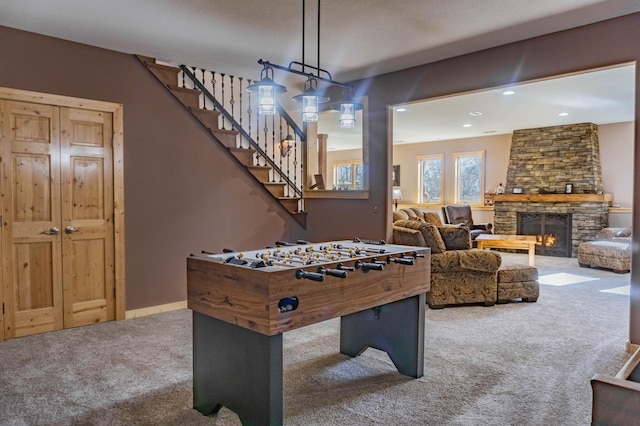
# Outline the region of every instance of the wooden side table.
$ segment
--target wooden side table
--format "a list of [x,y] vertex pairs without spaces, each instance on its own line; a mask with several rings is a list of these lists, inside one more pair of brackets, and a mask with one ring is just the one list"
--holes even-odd
[[514,235],[492,234],[481,234],[476,239],[478,249],[480,250],[492,248],[500,248],[520,250],[528,250],[529,258],[529,266],[534,266],[535,247],[537,240],[536,236],[528,235]]

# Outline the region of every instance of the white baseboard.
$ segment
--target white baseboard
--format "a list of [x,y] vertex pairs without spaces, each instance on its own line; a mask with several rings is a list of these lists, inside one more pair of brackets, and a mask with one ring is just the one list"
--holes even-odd
[[625,348],[626,352],[631,353],[633,353],[640,348],[640,345],[632,343],[628,340],[625,345]]
[[145,316],[170,311],[187,308],[187,300],[183,301],[177,302],[167,304],[138,309],[132,310],[127,310],[125,313],[125,319],[131,319]]

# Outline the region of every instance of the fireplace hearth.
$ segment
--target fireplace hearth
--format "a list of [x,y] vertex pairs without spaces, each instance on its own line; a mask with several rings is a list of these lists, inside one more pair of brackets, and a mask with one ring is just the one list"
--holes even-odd
[[536,248],[536,254],[563,257],[572,257],[572,214],[568,213],[533,213],[525,212],[523,213],[517,213],[517,234],[536,236],[537,241]]

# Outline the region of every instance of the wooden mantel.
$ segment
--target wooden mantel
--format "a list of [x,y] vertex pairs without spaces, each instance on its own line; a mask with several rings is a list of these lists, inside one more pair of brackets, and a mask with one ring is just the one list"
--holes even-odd
[[559,194],[496,194],[493,199],[494,203],[501,202],[545,202],[549,203],[560,202],[583,202],[588,203],[592,202],[599,203],[609,202],[613,201],[613,194]]

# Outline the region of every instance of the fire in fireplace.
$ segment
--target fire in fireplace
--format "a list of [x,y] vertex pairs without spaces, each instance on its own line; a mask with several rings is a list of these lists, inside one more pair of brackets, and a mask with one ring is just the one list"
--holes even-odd
[[571,233],[572,229],[572,215],[569,213],[564,214],[556,213],[525,213],[517,213],[517,234],[526,235],[535,235],[537,240],[536,254],[563,257],[572,257],[572,237]]

